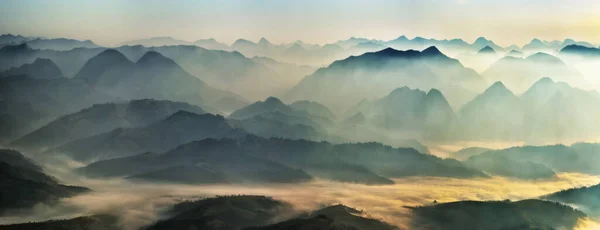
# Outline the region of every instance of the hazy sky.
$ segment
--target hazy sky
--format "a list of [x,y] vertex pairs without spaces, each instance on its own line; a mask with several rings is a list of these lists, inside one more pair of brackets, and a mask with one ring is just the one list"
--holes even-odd
[[299,40],[312,43],[328,43],[354,36],[389,40],[401,35],[443,38],[462,38],[471,43],[477,36],[484,36],[502,45],[517,44],[521,45],[536,37],[547,40],[570,38],[600,43],[600,1],[596,0],[380,0],[218,0],[101,0],[0,0],[0,32],[35,36],[58,37],[68,37],[80,39],[90,39],[102,45],[113,45],[123,41],[156,36],[167,36],[190,41],[211,37],[229,44],[240,37],[256,41],[262,36],[275,43]]

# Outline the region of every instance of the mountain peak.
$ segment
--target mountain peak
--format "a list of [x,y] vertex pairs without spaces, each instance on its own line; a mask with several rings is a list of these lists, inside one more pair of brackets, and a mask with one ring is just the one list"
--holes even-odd
[[269,97],[264,101],[267,104],[284,104],[281,100],[275,97],[271,97],[273,96]]
[[196,120],[199,119],[213,119],[224,120],[224,117],[217,115],[207,113],[205,114],[199,114],[191,112],[184,110],[178,110],[178,111],[172,114],[166,118],[164,120],[168,122],[175,122],[192,119]]
[[484,47],[477,52],[480,54],[494,54],[496,53],[494,49],[493,48],[489,46],[486,46]]
[[18,52],[22,51],[31,50],[31,48],[25,43],[21,43],[23,44],[15,45],[8,45],[1,48],[0,47],[0,52]]
[[443,55],[443,53],[435,46],[431,46],[420,52],[423,54],[428,56],[432,56]]
[[271,43],[266,39],[263,37],[259,40],[258,44],[265,46],[268,45],[272,45],[272,43]]
[[148,51],[138,60],[137,64],[151,65],[164,64],[168,64],[175,63],[174,61],[170,59],[155,51]]
[[483,94],[499,94],[499,93],[503,94],[508,93],[512,94],[512,93],[501,81],[497,81],[493,84],[487,89],[485,91]]
[[560,64],[564,62],[563,61],[557,57],[554,56],[546,53],[540,52],[538,52],[527,57],[526,60],[543,62],[556,64]]
[[484,37],[478,37],[475,41],[474,43],[487,43],[491,41],[489,40]]

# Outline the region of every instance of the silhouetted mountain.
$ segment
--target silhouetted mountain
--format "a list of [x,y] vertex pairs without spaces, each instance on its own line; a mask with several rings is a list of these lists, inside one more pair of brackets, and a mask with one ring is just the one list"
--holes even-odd
[[11,68],[3,72],[0,72],[0,76],[4,75],[5,76],[24,75],[28,76],[32,78],[41,79],[46,79],[59,78],[63,77],[63,74],[53,61],[49,59],[45,59],[37,58],[33,63],[29,64],[25,64],[19,67],[15,68]]
[[4,225],[0,225],[0,229],[5,230],[28,230],[32,229],[49,230],[110,230],[121,229],[121,226],[119,226],[119,221],[117,217],[109,215],[95,215],[91,216],[78,217],[72,219],[56,220],[52,220],[41,222],[35,222],[16,224]]
[[50,204],[59,200],[57,199],[73,196],[90,190],[84,187],[68,186],[60,184],[48,175],[44,174],[38,166],[18,152],[10,150],[0,150],[0,215],[22,211],[30,208],[39,203],[45,203]]
[[396,227],[378,220],[365,217],[367,213],[340,204],[327,207],[315,211],[304,217],[297,218],[271,225],[262,227],[251,227],[246,230],[282,230],[293,229],[297,230],[302,229],[341,230],[347,229],[360,230],[395,230],[399,229]]
[[136,100],[123,103],[96,104],[91,107],[72,114],[65,115],[30,133],[12,142],[9,146],[28,149],[43,149],[52,148],[77,139],[87,138],[94,135],[110,131],[117,128],[125,128],[145,126],[163,119],[180,110],[188,111],[199,114],[203,114],[204,110],[199,107],[185,103],[166,101],[159,101],[148,99]]
[[190,42],[177,39],[170,37],[152,37],[150,38],[142,39],[129,41],[121,43],[120,46],[133,46],[140,45],[146,47],[172,46],[183,45],[191,45],[192,43]]
[[236,230],[252,226],[261,226],[269,224],[276,219],[284,218],[296,214],[290,204],[267,197],[261,196],[245,196],[232,196],[211,198],[195,201],[189,201],[177,204],[170,210],[166,213],[173,215],[172,217],[158,222],[148,227],[149,230],[172,229]]
[[464,131],[468,138],[477,139],[512,139],[521,140],[523,136],[522,128],[525,126],[525,112],[521,100],[509,90],[500,82],[496,82],[474,99],[466,104],[457,112]]
[[600,185],[591,186],[562,190],[558,192],[542,196],[541,199],[544,199],[572,205],[592,216],[596,216],[600,215]]
[[523,57],[524,53],[520,51],[516,50],[512,49],[514,50],[512,50],[507,53],[506,52],[506,56],[519,57]]
[[306,77],[286,94],[285,98],[290,101],[299,100],[309,100],[318,101],[332,108],[345,108],[357,103],[364,98],[382,97],[381,92],[389,92],[396,88],[405,86],[427,90],[443,86],[442,91],[449,86],[454,85],[470,88],[470,87],[479,88],[483,85],[483,81],[475,71],[463,67],[457,60],[447,57],[434,47],[430,47],[420,52],[414,50],[400,51],[389,48],[376,52],[350,57],[346,59],[337,61],[325,68],[319,69],[312,75]]
[[584,213],[562,204],[538,200],[524,200],[515,202],[505,201],[491,201],[487,202],[475,201],[463,201],[424,206],[411,208],[414,216],[412,220],[411,228],[418,229],[461,229],[465,230],[486,229],[492,230],[507,229],[521,229],[525,230],[544,229],[573,229],[577,224],[579,219],[587,217]]
[[208,103],[226,96],[233,96],[232,93],[210,87],[201,80],[191,75],[185,71],[177,64],[172,60],[156,52],[152,51],[147,52],[135,63],[128,61],[126,57],[116,50],[106,50],[88,61],[76,76],[76,78],[85,80],[99,90],[128,99],[134,99],[151,98],[159,100],[167,100],[182,101],[194,104]]
[[44,154],[65,154],[72,157],[77,160],[86,161],[100,160],[133,155],[144,152],[162,152],[188,142],[208,138],[237,137],[246,133],[231,126],[222,116],[209,114],[200,115],[190,112],[181,110],[157,122],[146,126],[135,128],[118,128],[108,132],[99,134],[69,142],[54,149],[50,150]]
[[19,35],[7,34],[3,34],[1,35],[0,36],[0,46],[7,45],[13,45],[20,44],[27,41],[32,40],[37,38],[33,37],[28,37]]
[[584,85],[584,80],[579,72],[568,66],[561,59],[545,53],[537,53],[525,58],[505,57],[492,64],[482,75],[485,78],[491,81],[502,81],[509,88],[517,92],[522,92],[530,87],[535,82],[544,77],[550,77],[556,80],[578,85]]

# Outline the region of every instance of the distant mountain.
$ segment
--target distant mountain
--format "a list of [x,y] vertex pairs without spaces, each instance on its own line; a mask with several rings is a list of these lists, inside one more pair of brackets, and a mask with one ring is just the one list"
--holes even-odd
[[230,47],[228,45],[219,42],[213,38],[209,38],[211,39],[206,39],[196,40],[193,44],[200,47],[211,50],[222,50],[226,51],[230,50]]
[[222,116],[209,114],[201,115],[186,111],[181,110],[163,119],[149,125],[135,128],[118,128],[111,131],[72,141],[53,149],[49,150],[44,154],[65,154],[81,161],[89,161],[100,160],[133,155],[145,152],[162,152],[188,142],[209,138],[237,137],[246,133],[231,126]]
[[573,229],[578,223],[579,219],[586,217],[586,214],[571,207],[557,203],[539,200],[524,200],[516,202],[502,201],[463,201],[422,206],[411,208],[414,217],[412,221],[411,228],[418,229],[462,229],[466,230],[485,229],[495,230],[504,229]]
[[489,174],[494,175],[517,178],[524,179],[545,179],[552,178],[556,176],[555,172],[550,168],[545,165],[527,161],[516,161],[502,156],[494,157],[493,159],[488,157],[475,155],[470,157],[465,161],[464,160],[465,165]]
[[512,49],[514,50],[512,50],[507,53],[506,52],[506,56],[516,57],[519,58],[524,56],[524,53],[520,51],[516,50]]
[[261,226],[269,224],[276,219],[283,219],[287,216],[295,215],[295,212],[289,204],[268,197],[260,196],[245,196],[232,196],[211,198],[195,201],[190,201],[177,204],[170,210],[166,212],[172,217],[158,222],[146,228],[150,230],[175,229],[203,229],[207,230],[228,229],[240,229],[255,226]]
[[[228,181],[279,181],[296,182],[306,180],[306,175],[339,181],[366,184],[389,184],[393,182],[385,177],[428,176],[435,176],[464,178],[477,177],[486,177],[483,173],[464,167],[460,162],[452,160],[443,160],[434,156],[420,153],[414,149],[402,148],[394,148],[375,143],[332,145],[325,142],[317,142],[302,140],[293,140],[272,138],[266,139],[253,136],[248,136],[235,140],[202,140],[183,145],[159,155],[147,154],[96,162],[78,170],[86,175],[93,176],[99,176],[126,177],[169,168],[186,167],[176,171],[185,171],[190,169],[190,164],[209,168],[221,175],[225,175]],[[268,170],[281,171],[278,175],[267,174]],[[181,175],[185,179],[190,181],[189,176]],[[264,171],[254,172],[262,167]]]
[[13,45],[20,44],[27,41],[32,40],[37,38],[33,37],[28,37],[19,35],[7,34],[3,34],[1,35],[0,36],[0,47],[4,45]]
[[495,55],[496,53],[496,52],[493,48],[489,46],[486,46],[482,48],[478,51],[478,54]]
[[97,103],[105,103],[109,101],[116,101],[117,99],[94,89],[81,80],[64,78],[44,79],[35,79],[25,76],[13,76],[9,77],[0,78],[0,123],[3,127],[0,131],[0,142],[4,142],[9,141],[28,133],[40,127],[50,121],[60,116],[77,111]]
[[318,116],[326,118],[330,120],[335,121],[336,120],[336,116],[329,108],[324,105],[317,102],[311,101],[296,101],[289,105],[292,108],[298,110],[303,110],[314,116]]
[[465,160],[472,156],[475,156],[483,153],[489,151],[493,150],[491,149],[479,147],[468,147],[470,148],[465,148],[455,152],[451,153],[450,152],[450,157],[460,160]]
[[34,62],[29,64],[25,64],[19,67],[9,69],[3,72],[0,72],[0,76],[13,76],[18,75],[16,76],[24,75],[28,76],[32,78],[41,79],[46,79],[59,78],[64,77],[62,73],[56,64],[50,59],[46,59],[38,58]]
[[159,101],[147,99],[119,103],[97,104],[83,110],[63,116],[32,132],[12,142],[10,146],[18,148],[31,149],[45,149],[55,147],[77,139],[87,138],[91,136],[110,131],[117,128],[128,128],[148,125],[163,119],[180,110],[183,110],[199,114],[203,114],[204,110],[199,107],[185,103],[166,101]]
[[77,74],[75,78],[84,80],[99,90],[128,99],[137,99],[150,98],[160,100],[166,100],[181,101],[196,104],[210,103],[221,98],[235,95],[230,92],[213,88],[184,70],[175,62],[159,53],[152,51],[147,52],[138,61],[134,63],[130,61],[118,51],[109,49],[104,51],[88,61]]
[[10,45],[0,48],[0,71],[8,70],[13,67],[18,67],[27,64],[32,63],[39,58],[52,60],[59,68],[65,77],[71,77],[75,75],[87,61],[89,59],[96,55],[104,50],[104,48],[82,48],[72,49],[65,51],[33,49],[30,45],[24,43],[17,45]]
[[584,187],[562,190],[558,192],[542,196],[539,198],[548,200],[567,204],[575,206],[579,209],[591,215],[592,216],[596,216],[600,215],[600,185],[596,185],[592,186]]
[[191,42],[185,41],[177,39],[170,37],[150,37],[152,38],[148,38],[142,39],[129,41],[121,43],[120,46],[132,46],[139,45],[147,47],[168,46],[186,45],[190,45],[193,43]]
[[233,96],[229,97],[224,97],[212,103],[210,106],[214,108],[219,108],[219,111],[224,113],[225,114],[230,114],[235,111],[244,107],[248,106],[250,103],[242,98]]
[[570,83],[576,85],[585,85],[583,77],[579,72],[565,63],[560,59],[554,56],[544,53],[536,53],[525,58],[505,57],[493,63],[482,75],[482,76],[490,81],[501,81],[509,88],[517,92],[522,92],[527,89],[535,82],[544,77],[550,77],[556,80]]
[[586,42],[578,42],[572,39],[566,39],[563,41],[543,41],[539,39],[535,38],[537,39],[534,39],[529,43],[524,46],[523,45],[523,50],[529,52],[549,52],[553,53],[562,49],[566,47],[566,46],[575,45],[587,47],[595,47],[591,44]]
[[436,89],[432,89],[427,93],[417,89],[411,89],[406,87],[396,89],[386,96],[376,100],[367,102],[359,103],[351,113],[358,111],[367,119],[367,122],[379,128],[410,133],[410,137],[416,138],[435,139],[447,139],[452,126],[457,125],[457,118],[449,104],[441,92]]
[[[489,151],[476,156],[470,157],[481,162],[508,162],[512,165],[506,165],[505,169],[509,169],[507,173],[526,173],[530,170],[533,172],[537,171],[549,173],[548,168],[556,172],[569,172],[591,174],[596,174],[600,171],[594,166],[594,162],[600,159],[596,153],[600,150],[600,144],[584,143],[579,143],[571,146],[559,145],[535,146],[531,146],[513,147],[505,149]],[[515,168],[506,168],[508,167],[517,167]],[[495,167],[493,164],[489,166]],[[518,167],[520,165],[524,167]]]
[[39,38],[27,41],[26,42],[27,45],[34,49],[47,50],[65,51],[70,50],[77,48],[98,48],[101,47],[96,44],[89,40],[84,40],[84,41],[72,39],[60,38],[50,39]]
[[38,166],[18,152],[9,150],[0,150],[0,189],[0,215],[4,215],[26,210],[39,203],[51,204],[58,201],[61,198],[69,197],[89,191],[89,189],[82,187],[62,185],[46,174]]
[[399,228],[376,219],[367,218],[366,213],[340,204],[340,205],[329,206],[315,211],[304,217],[300,217],[263,227],[253,227],[245,229],[247,230],[275,230],[298,229],[321,229],[326,230],[345,229],[368,230],[366,229],[389,230],[397,230]]
[[562,55],[579,56],[582,58],[596,58],[600,57],[600,48],[589,47],[585,46],[577,45],[568,45],[560,50],[559,53]]
[[90,216],[77,217],[72,219],[50,220],[42,222],[35,222],[16,224],[4,225],[0,225],[0,229],[7,230],[41,229],[48,230],[63,230],[68,229],[77,230],[81,229],[90,230],[109,230],[120,229],[118,217],[107,215],[94,215]]
[[244,39],[237,39],[231,46],[232,49],[239,52],[248,57],[256,56],[267,57],[282,61],[282,62],[295,63],[303,65],[311,65],[320,66],[331,62],[337,59],[346,57],[348,56],[348,52],[338,44],[328,44],[323,46],[310,44],[305,43],[301,41],[285,44],[274,44],[270,42],[265,38],[261,38],[257,43]]
[[472,45],[472,47],[478,50],[481,50],[482,48],[489,47],[496,51],[503,51],[504,49],[498,45],[493,42],[494,41],[489,40],[484,37],[480,37],[476,39]]
[[318,101],[331,108],[346,108],[357,103],[364,98],[382,97],[381,92],[389,92],[396,88],[404,86],[426,90],[441,87],[441,91],[453,85],[469,88],[480,88],[484,83],[475,71],[463,67],[457,60],[447,57],[433,46],[422,51],[409,50],[405,51],[400,51],[389,48],[381,51],[360,55],[337,61],[325,68],[321,68],[311,75],[306,77],[286,94],[284,98],[291,101],[300,100],[309,100]]
[[516,96],[500,82],[496,82],[474,99],[463,106],[458,112],[458,116],[461,122],[464,134],[469,139],[480,139],[484,140],[497,139],[507,139],[522,140],[524,134],[521,129],[525,126],[525,109],[519,97]]

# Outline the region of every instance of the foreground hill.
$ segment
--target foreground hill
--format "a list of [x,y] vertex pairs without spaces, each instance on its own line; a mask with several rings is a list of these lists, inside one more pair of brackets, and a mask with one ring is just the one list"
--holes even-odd
[[62,198],[70,197],[90,190],[85,187],[69,186],[60,184],[54,179],[42,172],[41,168],[18,152],[11,150],[0,150],[0,216],[18,211],[24,211],[39,203],[51,204]]
[[[486,175],[478,171],[467,168],[457,161],[440,159],[432,155],[423,154],[413,149],[403,148],[395,148],[375,143],[334,145],[324,142],[317,142],[302,140],[275,139],[266,139],[253,136],[247,136],[236,140],[227,139],[217,140],[210,139],[192,142],[178,147],[161,154],[147,154],[96,162],[78,170],[88,176],[107,176],[128,177],[140,174],[146,174],[145,178],[149,178],[146,173],[162,170],[160,174],[166,174],[165,168],[173,175],[193,169],[203,173],[197,176],[209,175],[208,171],[216,172],[215,176],[225,175],[226,181],[233,182],[251,180],[255,177],[259,180],[278,181],[278,177],[287,178],[297,178],[305,172],[309,175],[338,181],[368,184],[389,184],[394,182],[385,177],[428,176],[435,176],[459,178],[485,177]],[[171,176],[173,181],[187,182],[175,176]],[[280,174],[271,174],[267,172],[280,170]],[[189,176],[178,174],[183,178],[189,178]],[[285,181],[295,181],[298,179],[286,179]]]
[[413,214],[412,227],[416,229],[460,229],[465,230],[486,229],[490,230],[511,229],[521,229],[525,230],[544,229],[573,229],[576,225],[579,219],[587,217],[584,213],[562,204],[538,200],[524,200],[515,202],[505,201],[491,201],[487,202],[475,201],[463,201],[411,208]]
[[24,223],[18,224],[4,225],[0,225],[0,229],[5,230],[28,230],[32,229],[55,230],[110,230],[121,229],[119,226],[117,217],[112,216],[108,215],[95,215],[91,216],[87,216],[79,217],[71,219],[59,220],[52,220],[41,222]]
[[253,226],[260,226],[269,224],[276,219],[294,215],[295,212],[290,204],[264,196],[255,196],[244,195],[240,196],[228,196],[211,198],[195,201],[190,201],[177,204],[165,213],[173,217],[158,222],[145,229],[151,230],[174,229],[235,230]]
[[[484,81],[475,71],[466,68],[456,60],[450,58],[443,54],[434,46],[421,51],[410,50],[400,51],[389,48],[376,52],[368,53],[358,56],[353,56],[346,59],[337,61],[325,68],[321,68],[311,75],[306,77],[286,94],[285,99],[290,101],[301,100],[309,100],[318,101],[330,107],[346,108],[355,104],[364,98],[370,98],[383,96],[380,92],[389,92],[396,88],[404,86],[426,90],[437,88],[444,92],[448,86],[459,86],[473,90],[480,90],[484,85]],[[455,97],[449,91],[444,93],[449,97]]]
[[600,215],[600,185],[594,185],[594,186],[575,188],[570,189],[562,190],[558,192],[546,195],[540,198],[543,199],[559,202],[575,206],[589,214],[593,216],[597,216]]
[[37,149],[52,148],[77,139],[86,138],[98,134],[110,131],[117,128],[126,128],[144,126],[159,121],[180,110],[201,114],[205,111],[199,107],[185,103],[166,101],[160,101],[149,99],[143,99],[120,103],[97,104],[83,110],[63,116],[28,134],[12,142],[10,146],[18,148]]
[[247,228],[247,230],[273,230],[296,229],[311,229],[334,230],[352,229],[355,230],[395,230],[399,229],[396,227],[378,220],[365,217],[366,213],[340,204],[340,205],[329,206],[312,212],[305,217],[296,218],[271,225],[262,227],[255,227]]

